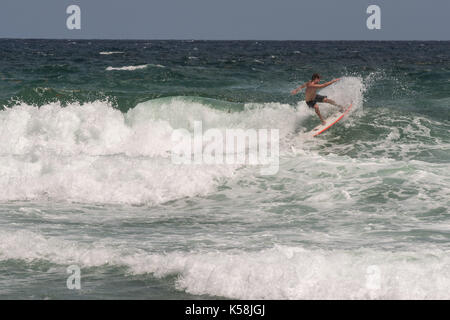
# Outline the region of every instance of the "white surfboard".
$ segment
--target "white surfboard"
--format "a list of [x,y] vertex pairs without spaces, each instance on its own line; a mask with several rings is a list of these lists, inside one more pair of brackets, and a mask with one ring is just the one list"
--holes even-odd
[[321,134],[330,128],[342,119],[349,112],[352,107],[352,102],[343,112],[331,117],[330,117],[325,120],[327,122],[323,125],[322,123],[310,131],[313,137],[314,137]]

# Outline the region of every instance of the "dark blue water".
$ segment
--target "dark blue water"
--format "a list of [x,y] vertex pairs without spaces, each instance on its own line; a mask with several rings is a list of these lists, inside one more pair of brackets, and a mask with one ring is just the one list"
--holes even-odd
[[[296,83],[308,80],[313,72],[319,72],[325,80],[345,75],[365,78],[373,73],[380,74],[365,97],[372,107],[394,102],[403,105],[409,100],[410,107],[431,115],[446,110],[446,106],[431,106],[434,100],[447,98],[449,93],[449,42],[357,42],[247,41],[144,41],[0,40],[1,105],[11,105],[12,97],[24,102],[40,105],[56,100],[65,103],[94,101],[98,99],[114,99],[114,105],[124,112],[141,102],[160,97],[177,96],[198,96],[236,102],[277,102],[294,104],[297,99],[286,93]],[[131,72],[108,72],[107,67],[143,66],[147,67]],[[45,87],[48,91],[38,92]],[[113,54],[100,53],[120,52]]]

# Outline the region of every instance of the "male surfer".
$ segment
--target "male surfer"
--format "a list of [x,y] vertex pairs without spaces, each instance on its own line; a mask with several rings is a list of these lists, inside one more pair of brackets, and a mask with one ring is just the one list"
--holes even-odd
[[326,97],[328,96],[323,96],[315,93],[318,90],[324,88],[340,80],[340,78],[321,84],[320,84],[320,75],[316,73],[312,74],[312,79],[291,92],[292,96],[296,94],[306,86],[305,99],[306,103],[310,108],[314,108],[316,113],[319,117],[323,125],[325,125],[325,121],[322,117],[320,113],[319,107],[317,103],[322,102],[328,103],[333,105],[339,107],[341,113],[344,111],[344,107],[338,104],[334,101]]

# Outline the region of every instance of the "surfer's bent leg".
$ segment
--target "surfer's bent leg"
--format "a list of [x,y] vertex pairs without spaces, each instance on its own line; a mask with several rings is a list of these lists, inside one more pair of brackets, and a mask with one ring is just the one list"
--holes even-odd
[[334,100],[326,98],[325,99],[324,97],[323,102],[331,104],[335,106],[339,107],[340,111],[342,112],[344,111],[344,107],[341,105],[337,104]]
[[325,122],[320,113],[319,107],[317,103],[314,106],[314,108],[316,113],[319,117],[323,125],[325,125],[326,122]]

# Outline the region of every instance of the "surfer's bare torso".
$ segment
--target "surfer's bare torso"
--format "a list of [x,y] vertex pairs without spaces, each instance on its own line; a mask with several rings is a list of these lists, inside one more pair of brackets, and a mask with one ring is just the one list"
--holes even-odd
[[316,86],[311,85],[312,83],[311,81],[306,83],[305,100],[305,101],[309,101],[314,100],[315,96],[316,98],[316,93],[318,89]]
[[344,108],[336,103],[336,102],[324,96],[317,95],[317,90],[324,88],[340,80],[341,79],[335,79],[326,83],[320,84],[320,77],[318,74],[314,74],[311,81],[305,83],[296,89],[294,89],[290,94],[297,94],[301,90],[306,87],[305,98],[306,103],[309,107],[314,108],[322,123],[325,124],[325,121],[321,115],[319,109],[317,102],[323,102],[331,104],[339,107],[342,113]]

